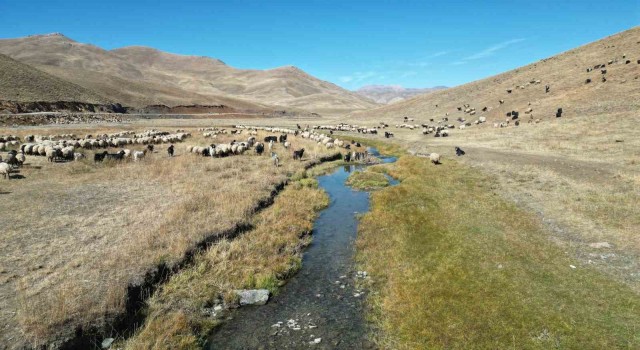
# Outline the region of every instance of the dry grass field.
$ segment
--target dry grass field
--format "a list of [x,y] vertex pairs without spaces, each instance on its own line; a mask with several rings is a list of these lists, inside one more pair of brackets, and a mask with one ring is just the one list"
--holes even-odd
[[303,249],[312,240],[310,235],[317,212],[328,205],[328,196],[318,188],[315,179],[302,178],[286,188],[275,200],[274,204],[256,216],[252,221],[253,229],[232,240],[224,240],[197,256],[192,267],[184,270],[169,281],[149,301],[145,326],[125,344],[125,349],[200,349],[208,333],[226,317],[226,311],[213,312],[215,305],[234,304],[234,289],[268,289],[273,293],[301,266]]
[[[186,145],[204,145],[231,141],[231,135],[219,135],[215,141],[202,139],[193,128],[194,137],[176,145],[176,157],[168,158],[165,145],[156,146],[156,152],[139,162],[93,164],[93,160],[64,163],[48,163],[45,157],[29,157],[17,178],[2,181],[0,188],[2,220],[5,230],[0,246],[0,323],[4,325],[1,331],[0,343],[20,347],[25,341],[32,345],[41,345],[69,337],[78,326],[101,328],[125,309],[127,286],[142,283],[147,273],[158,266],[174,267],[199,243],[247,224],[260,204],[271,197],[272,191],[310,162],[327,152],[313,143],[292,137],[292,148],[306,147],[304,162],[293,162],[290,152],[278,145],[275,150],[280,156],[281,166],[275,169],[269,155],[257,156],[252,150],[241,156],[213,159],[186,153]],[[17,134],[87,133],[87,128],[31,128],[20,130]],[[99,129],[92,128],[92,133],[119,131],[134,126]],[[15,130],[0,130],[0,134],[17,132]]]

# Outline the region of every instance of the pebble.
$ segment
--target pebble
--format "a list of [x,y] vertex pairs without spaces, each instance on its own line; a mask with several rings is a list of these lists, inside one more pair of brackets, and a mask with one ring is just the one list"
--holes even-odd
[[107,338],[103,340],[101,344],[102,349],[107,349],[111,346],[115,339],[113,338]]
[[569,268],[576,269],[576,266],[572,265],[569,266],[571,267]]
[[597,243],[593,243],[589,244],[589,247],[598,249],[601,248],[611,248],[611,244],[607,242],[595,242]]

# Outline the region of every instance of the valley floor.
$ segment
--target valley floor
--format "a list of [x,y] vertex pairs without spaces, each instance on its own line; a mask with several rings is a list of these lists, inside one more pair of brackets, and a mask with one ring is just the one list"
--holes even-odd
[[[358,138],[403,157],[384,171],[401,180],[400,185],[379,190],[372,197],[372,211],[362,219],[357,243],[359,267],[371,276],[367,318],[379,329],[372,337],[379,347],[393,349],[443,348],[631,348],[640,347],[640,319],[636,311],[640,306],[640,241],[636,233],[640,230],[640,179],[637,172],[640,161],[640,144],[631,121],[612,115],[588,119],[556,120],[543,124],[499,129],[455,130],[450,137],[437,139],[414,130],[389,128],[397,135],[389,140],[380,135],[337,133],[340,139]],[[58,233],[73,229],[46,206],[29,207],[24,201],[36,192],[45,197],[69,199],[56,202],[74,213],[89,205],[94,213],[102,209],[112,219],[122,203],[114,202],[108,211],[103,201],[74,202],[91,183],[105,177],[103,186],[123,180],[136,171],[125,166],[110,175],[76,166],[67,171],[54,170],[54,176],[78,176],[47,187],[48,176],[34,175],[37,187],[22,187],[26,180],[14,181],[2,196],[16,201],[2,212],[23,213],[13,218],[16,230],[2,246],[5,250],[3,294],[18,290],[16,303],[39,294],[28,287],[33,279],[38,292],[50,288],[41,281],[54,281],[68,271],[80,271],[92,261],[74,259],[81,251],[69,253],[69,261],[26,264],[12,265],[11,261],[28,261],[10,247],[24,241],[26,249],[48,254],[20,237],[43,241],[36,235],[25,236],[17,231],[41,227],[33,232],[45,238],[46,225],[54,224]],[[198,309],[220,291],[231,288],[230,280],[237,279],[236,286],[270,286],[279,284],[270,275],[285,276],[291,265],[262,266],[259,280],[246,280],[247,271],[237,271],[228,281],[222,271],[208,269],[222,257],[238,259],[220,250],[221,255],[207,253],[187,274],[177,276],[150,300],[149,321],[125,346],[132,348],[196,347],[212,326],[182,311]],[[134,177],[140,184],[124,181],[123,187],[107,186],[110,198],[122,197],[117,191],[128,191],[126,185],[141,193],[127,198],[142,216],[150,193],[162,197],[173,187],[160,187],[163,160],[154,160],[152,178]],[[135,120],[126,128],[190,128],[231,124],[229,119],[160,120]],[[236,124],[289,126],[340,123],[341,119],[281,118],[263,120],[251,118],[232,121]],[[305,184],[283,196],[320,196],[299,207],[301,220],[307,225],[322,197]],[[18,316],[23,326],[40,326],[33,316],[43,309],[42,303],[24,304]],[[253,186],[242,192],[246,196],[253,188],[268,189],[275,179],[287,177],[286,172],[273,172],[273,180],[263,184],[247,174],[245,181]],[[283,245],[296,256],[307,237],[281,236]],[[408,154],[442,153],[443,165],[432,166],[427,159]],[[192,161],[178,158],[179,166],[163,170],[180,177],[182,166],[193,167]],[[260,239],[260,222],[272,223],[273,217],[256,218],[255,235],[247,235],[245,239]],[[19,223],[17,217],[26,217],[39,212],[43,224]],[[198,291],[205,284],[211,293],[204,295],[193,294],[183,287],[193,284]],[[52,247],[64,252],[64,235],[57,235]],[[192,197],[201,184],[192,183],[181,190]],[[90,232],[92,246],[107,238]],[[453,146],[462,146],[467,155],[456,158]],[[152,208],[159,212],[167,202],[154,202]],[[254,197],[239,210],[244,216]],[[76,309],[58,308],[53,316]],[[73,190],[58,194],[78,180]],[[126,220],[127,232],[137,231]],[[23,127],[19,133],[31,132],[35,128]],[[195,167],[204,174],[212,169]],[[237,248],[221,245],[217,250]],[[252,265],[256,255],[246,259]],[[367,121],[373,127],[379,121]],[[58,130],[72,130],[71,125]],[[243,248],[254,246],[247,241]],[[145,186],[154,186],[152,193]]]

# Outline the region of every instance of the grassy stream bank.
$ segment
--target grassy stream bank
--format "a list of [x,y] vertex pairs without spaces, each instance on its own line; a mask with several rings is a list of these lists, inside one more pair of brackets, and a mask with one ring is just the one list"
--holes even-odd
[[402,181],[400,185],[372,193],[371,211],[361,219],[357,244],[359,265],[372,276],[369,319],[380,329],[375,336],[380,347],[391,349],[455,348],[502,349],[506,348],[521,349],[577,348],[586,349],[637,348],[640,344],[640,299],[630,288],[585,265],[578,264],[572,256],[553,243],[536,218],[502,199],[495,191],[497,187],[490,178],[471,168],[446,160],[443,165],[433,166],[424,158],[404,156],[390,166],[389,173]]

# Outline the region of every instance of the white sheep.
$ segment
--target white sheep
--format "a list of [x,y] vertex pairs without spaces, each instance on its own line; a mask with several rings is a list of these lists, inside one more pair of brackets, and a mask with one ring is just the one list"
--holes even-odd
[[430,161],[434,164],[440,164],[440,155],[436,153],[432,153],[429,155]]
[[79,153],[77,152],[75,153],[74,154],[74,160],[77,161],[78,161],[85,158],[85,155],[83,153]]
[[146,150],[142,151],[134,151],[133,154],[133,159],[134,161],[138,161],[144,158],[146,154]]
[[6,180],[10,179],[11,165],[10,165],[6,163],[0,163],[0,175],[3,175]]

